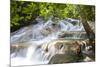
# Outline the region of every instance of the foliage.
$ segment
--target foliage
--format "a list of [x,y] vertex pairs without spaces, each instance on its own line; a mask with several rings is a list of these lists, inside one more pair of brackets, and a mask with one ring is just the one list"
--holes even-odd
[[[86,18],[86,20],[93,21],[95,21],[95,7],[93,6],[88,6],[90,5],[86,6],[81,5],[80,7],[79,5],[80,9],[79,9],[82,15],[82,12]],[[79,12],[79,14],[80,14],[80,13]]]
[[31,2],[23,1],[19,1],[11,0],[11,31],[15,31],[15,30],[19,29],[19,28],[32,23],[32,21],[34,21],[37,16],[41,16],[45,18],[46,19],[51,16],[58,17],[61,19],[68,18],[74,18],[79,19],[80,15],[80,13],[78,11],[77,6],[80,6],[81,7],[80,11],[81,9],[81,12],[85,12],[86,15],[85,15],[87,18],[87,20],[96,20],[94,19],[95,17],[95,8],[94,6],[80,5],[64,4],[50,3],[40,2],[42,3],[36,2]]

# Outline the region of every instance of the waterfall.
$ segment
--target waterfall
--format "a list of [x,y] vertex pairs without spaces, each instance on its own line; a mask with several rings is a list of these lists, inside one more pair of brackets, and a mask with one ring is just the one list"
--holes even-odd
[[[75,31],[73,32],[81,31],[85,32],[83,27],[81,23],[80,24],[79,20],[72,19],[70,18],[71,19],[59,20],[56,24],[52,19],[46,20],[48,21],[44,21],[40,18],[35,19],[39,22],[38,23],[34,25],[29,25],[31,26],[24,27],[13,33],[12,32],[11,39],[11,46],[14,45],[16,45],[17,43],[18,47],[14,47],[17,49],[12,49],[11,52],[12,50],[11,57],[11,64],[12,66],[27,65],[45,64],[48,64],[50,57],[49,58],[50,54],[46,52],[46,51],[41,48],[42,45],[47,43],[52,40],[59,39],[59,35],[61,35],[61,37],[64,33],[65,32],[71,32]],[[75,34],[69,35],[69,34],[66,36],[67,35],[63,36],[67,39],[69,38],[67,37],[74,38],[80,38],[81,34],[79,33],[80,34],[77,34],[73,35]],[[19,53],[20,55],[20,56],[18,55]],[[24,55],[24,56],[21,55],[25,54]]]

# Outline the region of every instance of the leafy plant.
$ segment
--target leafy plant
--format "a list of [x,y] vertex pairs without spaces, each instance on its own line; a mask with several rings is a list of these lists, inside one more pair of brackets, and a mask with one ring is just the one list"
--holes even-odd
[[[36,2],[31,2],[23,1],[19,1],[11,0],[11,31],[14,31],[24,26],[29,24],[33,21],[35,21],[35,19],[37,16],[41,16],[45,18],[45,19],[49,19],[47,18],[51,16],[57,17],[61,19],[68,18],[74,18],[79,19],[80,15],[80,12],[82,13],[83,11],[85,14],[84,16],[88,19],[86,20],[94,21],[95,19],[95,6],[83,5],[66,4],[50,3],[40,2],[42,3]],[[78,10],[80,10],[76,7],[79,6],[81,7],[80,11],[81,10],[79,13]]]

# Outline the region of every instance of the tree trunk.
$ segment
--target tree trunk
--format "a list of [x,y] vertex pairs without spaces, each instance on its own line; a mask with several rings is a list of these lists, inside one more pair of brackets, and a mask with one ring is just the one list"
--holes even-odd
[[80,14],[80,19],[86,32],[89,39],[89,44],[92,45],[93,48],[92,49],[94,52],[95,55],[95,32],[93,32],[93,31],[89,25],[87,21],[88,21],[87,18],[85,9],[81,9],[85,7],[76,6],[80,9],[78,9]]

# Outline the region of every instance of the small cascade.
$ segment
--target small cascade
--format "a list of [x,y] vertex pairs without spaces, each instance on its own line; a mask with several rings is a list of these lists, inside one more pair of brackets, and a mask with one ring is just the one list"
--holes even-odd
[[[85,38],[80,36],[84,35],[80,33],[71,34],[70,33],[68,34],[67,32],[80,32],[78,31],[83,32],[81,31],[85,32],[83,27],[81,23],[80,24],[79,20],[72,19],[70,18],[71,19],[59,20],[59,21],[55,23],[51,18],[48,20],[44,22],[41,18],[39,18],[35,19],[39,22],[36,24],[32,25],[22,28],[19,30],[13,33],[12,32],[11,39],[11,46],[14,45],[18,44],[17,45],[19,46],[14,48],[16,48],[16,50],[14,49],[10,50],[14,52],[11,53],[11,64],[12,66],[23,65],[29,65],[44,64],[48,64],[49,61],[51,56],[50,55],[47,51],[46,53],[47,50],[43,50],[41,47],[42,45],[47,43],[52,40],[59,39],[59,38],[72,39],[70,38],[74,39],[79,38],[77,39],[83,38]],[[23,45],[25,44],[25,48]],[[29,43],[26,44],[26,42],[27,42]],[[24,44],[20,44],[23,43],[24,43]]]

